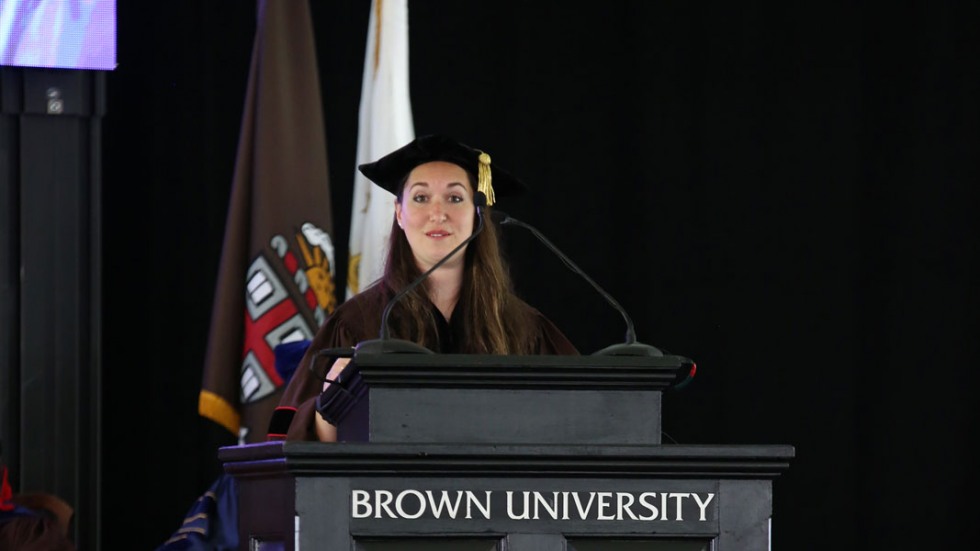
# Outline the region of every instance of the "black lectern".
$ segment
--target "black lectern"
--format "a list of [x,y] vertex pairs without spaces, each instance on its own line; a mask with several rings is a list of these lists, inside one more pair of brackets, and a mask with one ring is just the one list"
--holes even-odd
[[786,469],[795,452],[791,446],[682,446],[661,444],[661,394],[677,379],[682,357],[584,356],[499,356],[404,354],[357,354],[334,391],[324,395],[321,411],[338,426],[338,443],[274,442],[222,448],[218,455],[238,483],[240,550],[361,550],[634,551],[721,551],[770,549],[773,479]]

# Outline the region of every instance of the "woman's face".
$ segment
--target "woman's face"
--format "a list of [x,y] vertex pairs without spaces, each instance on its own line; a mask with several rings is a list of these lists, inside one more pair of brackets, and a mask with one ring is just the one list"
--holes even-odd
[[[418,266],[423,271],[427,270],[472,234],[475,212],[472,189],[466,171],[456,164],[442,161],[434,161],[419,165],[410,173],[401,194],[395,205],[397,222],[404,231]],[[444,265],[462,264],[465,247]]]

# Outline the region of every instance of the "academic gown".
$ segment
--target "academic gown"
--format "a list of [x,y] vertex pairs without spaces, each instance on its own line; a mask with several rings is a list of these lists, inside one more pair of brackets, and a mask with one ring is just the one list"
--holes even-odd
[[[342,303],[328,318],[311,343],[288,384],[270,422],[268,438],[272,440],[317,440],[314,420],[316,399],[322,391],[323,381],[319,378],[330,368],[326,365],[316,365],[320,373],[316,375],[311,372],[310,365],[318,351],[329,348],[343,348],[352,347],[363,341],[378,338],[384,309],[393,296],[392,292],[382,284],[378,283]],[[531,315],[533,322],[530,330],[535,332],[535,354],[579,355],[577,349],[557,327],[538,310],[514,297]],[[454,321],[463,318],[456,315],[448,322],[432,304],[438,326],[440,346],[436,353],[459,353],[461,348],[461,327]]]

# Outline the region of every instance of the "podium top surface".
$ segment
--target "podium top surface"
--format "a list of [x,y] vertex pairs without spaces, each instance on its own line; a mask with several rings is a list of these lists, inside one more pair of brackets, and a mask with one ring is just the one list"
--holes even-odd
[[331,443],[296,441],[275,441],[220,448],[219,457],[228,473],[237,476],[266,476],[271,474],[299,476],[343,475],[384,476],[426,475],[485,476],[555,476],[626,478],[682,478],[695,477],[772,479],[784,472],[795,455],[795,447],[787,445],[640,445],[620,446],[598,445],[528,445]]
[[575,389],[589,390],[596,389],[661,390],[668,387],[687,374],[691,364],[687,358],[670,355],[661,356],[541,355],[413,354],[373,354],[357,353],[351,362],[370,386],[418,386]]

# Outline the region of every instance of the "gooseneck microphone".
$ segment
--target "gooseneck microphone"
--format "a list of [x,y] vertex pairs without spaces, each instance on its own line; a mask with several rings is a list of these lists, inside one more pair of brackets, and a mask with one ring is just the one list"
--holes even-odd
[[503,225],[513,225],[521,227],[529,231],[559,257],[566,266],[585,280],[610,304],[620,313],[626,324],[625,342],[612,345],[597,351],[593,355],[654,356],[659,357],[664,355],[662,351],[650,345],[637,342],[633,321],[624,308],[607,292],[570,259],[556,246],[535,228],[510,216],[504,212],[494,211],[493,215]]
[[483,210],[487,205],[486,195],[479,191],[474,194],[474,200],[478,222],[477,226],[469,237],[463,241],[445,256],[414,280],[391,299],[383,310],[379,338],[360,342],[355,347],[355,351],[373,354],[394,353],[420,353],[433,354],[432,350],[408,340],[390,338],[390,333],[388,320],[393,307],[417,287],[432,273],[444,264],[478,236],[484,228]]

